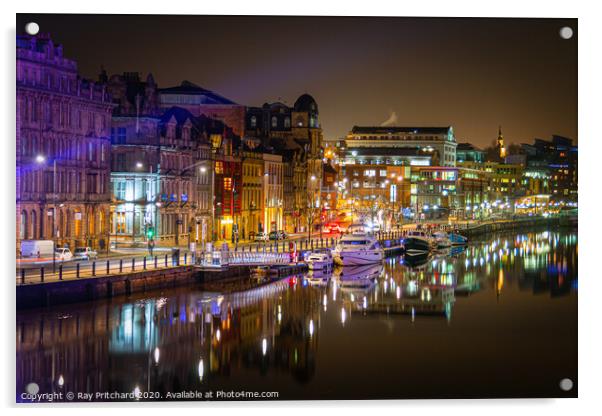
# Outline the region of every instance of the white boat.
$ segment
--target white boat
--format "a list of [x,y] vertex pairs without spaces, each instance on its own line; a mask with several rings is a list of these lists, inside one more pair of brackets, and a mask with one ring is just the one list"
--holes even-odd
[[452,243],[447,233],[443,231],[439,231],[432,234],[435,241],[437,248],[446,248],[451,247]]
[[384,251],[377,239],[371,235],[361,231],[357,231],[343,236],[337,245],[334,251],[334,259],[335,263],[344,266],[356,266],[382,263],[384,256]]
[[329,248],[325,250],[316,250],[306,255],[305,261],[308,266],[309,270],[328,270],[333,268],[333,257],[332,252]]

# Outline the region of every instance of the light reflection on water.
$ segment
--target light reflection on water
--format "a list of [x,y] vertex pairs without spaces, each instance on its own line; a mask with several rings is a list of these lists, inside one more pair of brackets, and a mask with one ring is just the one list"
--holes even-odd
[[[478,349],[469,360],[464,349],[490,343],[504,349],[508,362],[499,365],[523,367],[533,361],[510,336],[530,324],[540,332],[523,340],[524,344],[545,343],[576,345],[576,339],[567,339],[576,327],[577,232],[547,231],[516,235],[497,235],[493,238],[420,258],[389,257],[384,265],[337,270],[333,277],[317,274],[288,278],[239,292],[223,293],[187,288],[174,289],[157,296],[122,299],[18,313],[17,320],[17,399],[27,383],[37,382],[41,392],[156,391],[164,396],[168,391],[229,389],[280,392],[280,398],[322,398],[435,397],[447,394],[503,396],[530,395],[520,383],[499,389],[494,379],[489,386],[482,380],[471,389],[466,379],[463,391],[422,377],[422,369],[453,375],[455,366],[470,367],[481,354]],[[560,358],[558,367],[577,376],[570,347],[564,364]],[[441,350],[457,359],[437,363],[430,355]],[[560,395],[544,385],[532,395]],[[413,377],[413,382],[403,391],[393,384]],[[351,367],[356,380],[372,380],[355,385],[346,375]],[[487,321],[495,322],[496,333],[491,334]],[[554,376],[542,369],[538,373],[542,378]],[[417,358],[420,363],[405,362],[409,356]],[[497,376],[503,378],[504,366]]]

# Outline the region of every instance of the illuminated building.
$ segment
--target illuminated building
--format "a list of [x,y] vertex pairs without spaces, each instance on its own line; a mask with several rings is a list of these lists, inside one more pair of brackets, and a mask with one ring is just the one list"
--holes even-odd
[[391,224],[394,219],[401,220],[401,212],[410,206],[411,167],[402,165],[349,164],[344,166],[342,170],[343,174],[339,181],[341,192],[340,199],[348,204],[339,204],[339,207],[350,209],[355,215],[356,221],[360,217],[376,217],[374,210],[383,212],[381,221]]
[[80,78],[76,61],[64,56],[62,46],[54,43],[47,35],[32,36],[18,36],[16,47],[16,205],[16,243],[19,250],[21,240],[30,239],[54,240],[58,246],[68,245],[73,250],[78,246],[90,246],[102,249],[108,248],[110,191],[109,187],[110,171],[110,142],[109,135],[112,104],[104,83],[96,83]]
[[113,150],[111,179],[113,192],[113,203],[111,209],[111,237],[117,243],[130,243],[154,241],[159,244],[174,245],[211,241],[211,156],[209,142],[206,132],[207,119],[194,117],[187,110],[173,107],[159,116],[141,116],[117,115],[113,117],[112,136]]
[[519,164],[512,164],[493,162],[478,163],[476,162],[461,162],[459,165],[460,167],[474,171],[481,171],[486,172],[489,182],[488,188],[489,196],[492,201],[502,201],[506,203],[514,204],[514,200],[519,197],[526,195],[528,189],[524,184],[524,167]]
[[437,166],[425,167],[416,166],[412,167],[411,176],[411,210],[422,219],[448,218],[449,216],[456,217],[460,216],[458,211],[462,211],[463,206],[463,202],[459,196],[458,182],[459,184],[458,168]]
[[485,151],[479,149],[473,145],[469,143],[458,143],[456,150],[456,159],[457,163],[468,162],[472,162],[483,163],[485,160]]
[[264,198],[264,164],[260,145],[257,141],[248,139],[243,141],[243,145],[240,153],[242,166],[242,199],[240,233],[240,239],[248,239],[251,232],[256,233],[263,230],[261,228],[264,220],[262,214]]
[[263,183],[264,204],[263,208],[264,220],[264,231],[269,232],[283,229],[283,170],[282,155],[263,153],[264,168]]
[[323,153],[322,144],[323,137],[319,119],[319,112],[317,104],[313,97],[308,94],[303,94],[297,99],[292,107],[280,102],[266,103],[261,107],[247,107],[245,123],[245,137],[253,137],[260,138],[265,146],[273,148],[276,153],[282,156],[285,167],[281,176],[283,192],[282,201],[282,228],[295,232],[307,232],[308,216],[311,210],[308,196],[320,192],[320,181],[312,180],[312,177],[321,178]]
[[578,186],[578,148],[572,144],[572,140],[570,138],[554,135],[551,140],[535,139],[533,144],[522,144],[521,150],[527,155],[527,167],[532,170],[536,168],[540,171],[545,170],[549,176],[549,192],[555,202],[577,202]]
[[424,158],[412,157],[417,155],[398,153],[403,149],[421,150],[425,153],[433,153],[432,165],[455,166],[456,162],[456,141],[452,127],[368,127],[354,126],[345,139],[345,160],[354,159],[354,163],[362,163],[362,159],[378,161],[379,157],[386,164],[397,165],[401,164],[426,165]]
[[504,144],[504,138],[503,138],[501,126],[499,126],[498,135],[496,142],[496,144],[498,152],[499,159],[503,161],[505,159],[507,152],[506,148]]
[[325,213],[325,220],[335,219],[333,218],[329,218],[331,212],[334,214],[337,207],[338,185],[337,181],[338,175],[338,170],[330,163],[328,162],[323,164],[323,169],[322,167],[323,174],[321,186],[321,193],[320,197],[323,202],[323,209]]

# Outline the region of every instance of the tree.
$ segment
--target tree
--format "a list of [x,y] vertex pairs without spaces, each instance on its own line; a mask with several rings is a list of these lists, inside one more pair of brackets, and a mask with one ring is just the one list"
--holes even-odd
[[321,208],[317,202],[317,199],[314,192],[307,192],[307,201],[306,216],[308,224],[308,239],[311,240],[312,229],[315,221],[321,214]]

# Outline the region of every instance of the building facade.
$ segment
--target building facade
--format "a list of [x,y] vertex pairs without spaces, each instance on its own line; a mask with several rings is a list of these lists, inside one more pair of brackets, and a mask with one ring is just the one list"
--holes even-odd
[[[452,127],[372,127],[354,126],[347,136],[345,141],[346,157],[361,157],[362,151],[366,152],[371,148],[372,157],[381,155],[386,164],[404,164],[404,153],[397,154],[400,149],[409,149],[415,153],[419,151],[432,154],[431,164],[442,166],[456,166],[456,141]],[[420,165],[419,159],[412,159],[409,164]]]
[[310,217],[315,210],[315,202],[321,204],[320,193],[322,173],[323,145],[323,137],[319,119],[319,111],[316,101],[308,94],[303,94],[295,102],[293,107],[281,102],[267,103],[260,107],[247,107],[245,135],[246,138],[254,137],[260,139],[265,147],[273,149],[274,153],[279,154],[286,165],[282,174],[282,215],[281,228],[289,232],[306,232],[309,224],[316,225]]
[[16,143],[17,249],[22,240],[33,239],[54,240],[57,246],[67,246],[73,249],[78,246],[90,246],[100,249],[108,248],[110,192],[109,186],[110,172],[110,130],[112,103],[104,85],[85,80],[78,76],[77,62],[64,56],[62,46],[54,43],[48,36],[17,36],[16,63],[17,120],[16,131]]
[[214,209],[213,205],[214,165],[211,137],[217,132],[219,138],[225,130],[222,123],[202,116],[195,116],[185,108],[178,107],[164,108],[159,105],[159,89],[150,73],[144,81],[137,72],[129,72],[119,75],[114,75],[109,78],[103,73],[100,77],[107,79],[108,86],[116,106],[113,113],[111,136],[113,145],[112,182],[113,196],[111,212],[111,235],[116,244],[138,244],[183,245],[191,243],[202,244],[213,239]]

